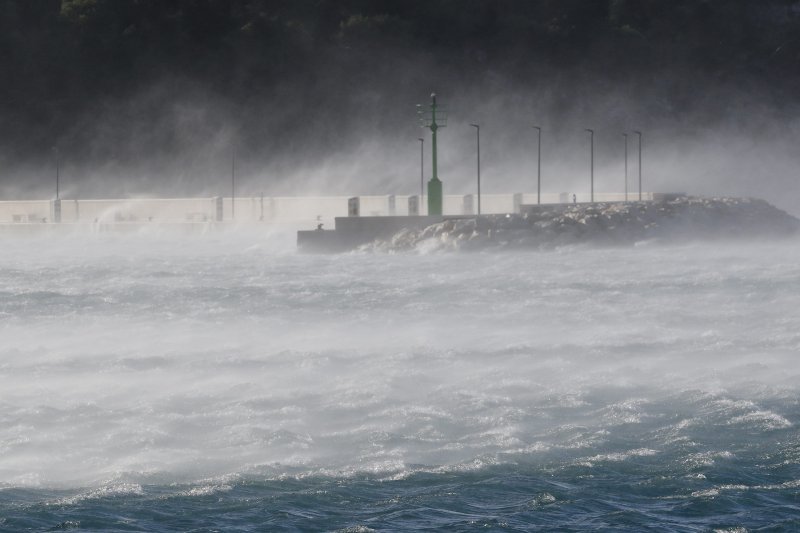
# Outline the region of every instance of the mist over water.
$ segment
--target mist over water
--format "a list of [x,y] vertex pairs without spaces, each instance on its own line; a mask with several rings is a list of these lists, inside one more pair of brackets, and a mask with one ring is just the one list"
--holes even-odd
[[[288,221],[310,214],[274,209],[275,226],[245,226],[241,210],[281,197],[412,195],[432,176],[432,137],[419,127],[416,104],[426,109],[434,91],[440,105],[437,161],[445,195],[475,194],[477,173],[484,195],[536,192],[541,167],[541,191],[548,201],[560,194],[661,192],[718,197],[757,197],[800,217],[797,138],[800,133],[800,0],[473,2],[328,0],[321,2],[220,1],[6,0],[0,8],[0,154],[0,202],[61,199],[80,224],[54,224],[57,205],[6,204],[0,263],[0,530],[196,531],[551,530],[703,531],[800,530],[800,363],[800,241],[685,242],[742,231],[787,232],[792,224],[770,209],[701,209],[673,219],[662,205],[646,216],[533,221],[504,235],[485,231],[488,244],[538,246],[608,237],[607,242],[673,238],[681,244],[613,247],[568,246],[546,251],[446,253],[406,235],[411,252],[299,255]],[[223,196],[223,222],[207,222],[217,207],[142,214],[118,207],[129,199],[195,198],[209,206]],[[122,199],[96,217],[78,201]],[[478,236],[465,222],[450,244]],[[176,235],[166,227],[188,227],[206,234]],[[314,228],[314,211],[302,229]]]
[[[0,507],[0,527],[55,526],[71,516],[84,527],[117,527],[130,518],[138,529],[162,522],[144,509],[199,506],[195,526],[213,523],[211,507],[228,518],[258,506],[263,524],[329,529],[364,524],[374,528],[449,527],[520,525],[655,524],[719,526],[790,525],[800,477],[798,384],[800,253],[796,242],[592,249],[579,247],[529,253],[296,255],[291,235],[241,231],[180,238],[165,234],[7,240],[0,264]],[[191,522],[165,522],[184,530]]]

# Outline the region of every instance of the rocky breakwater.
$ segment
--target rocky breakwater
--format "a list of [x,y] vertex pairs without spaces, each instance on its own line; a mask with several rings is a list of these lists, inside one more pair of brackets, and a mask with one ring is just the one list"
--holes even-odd
[[417,249],[478,250],[493,248],[546,248],[583,243],[601,245],[629,245],[644,241],[678,242],[683,241],[752,238],[781,238],[800,235],[800,220],[762,200],[746,198],[714,198],[680,197],[669,201],[657,202],[604,203],[570,205],[538,206],[525,214],[494,215],[453,218],[420,230],[404,229],[386,241],[376,241],[365,248],[374,250],[397,251]]

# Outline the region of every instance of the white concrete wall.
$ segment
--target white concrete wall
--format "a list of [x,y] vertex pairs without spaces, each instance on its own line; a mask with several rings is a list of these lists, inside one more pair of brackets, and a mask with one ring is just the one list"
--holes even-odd
[[61,200],[61,223],[67,223],[78,222],[80,214],[80,201],[73,199],[71,200]]
[[348,196],[332,196],[330,197],[264,197],[264,222],[291,222],[309,226],[309,230],[316,223],[319,216],[319,223],[323,223],[328,228],[333,228],[334,218],[348,216]]
[[[578,203],[587,203],[591,201],[591,194],[588,190],[581,192],[568,192],[560,193],[560,197],[559,201],[562,203],[572,203],[572,195],[575,194]],[[594,197],[594,202],[620,202],[625,201],[625,197],[624,193],[601,193],[595,192]],[[642,200],[647,201],[653,200],[653,192],[642,192]],[[638,192],[633,192],[629,191],[628,196],[628,201],[638,201]],[[527,194],[525,203],[535,203],[535,196],[531,202],[527,202]]]
[[389,196],[380,195],[382,196],[359,196],[360,206],[360,216],[385,216],[389,215]]
[[51,202],[48,200],[33,200],[31,201],[6,201],[0,202],[0,223],[40,223],[45,220],[49,222],[51,214],[50,211]]
[[[98,222],[102,223],[123,222],[193,222],[214,221],[216,212],[214,198],[181,198],[179,199],[115,199],[78,200],[76,205],[74,200],[62,200],[62,222]],[[68,218],[63,216],[64,205],[69,205],[71,213],[77,214],[77,218]]]
[[[200,198],[144,199],[61,199],[61,223],[92,223],[201,222],[216,221],[216,197]],[[317,197],[236,197],[234,219],[231,198],[221,198],[224,222],[250,223],[295,224],[312,227],[321,221],[328,228],[333,227],[334,218],[348,216],[348,196]],[[53,200],[31,200],[27,201],[0,201],[0,224],[13,224],[53,222]],[[482,194],[481,199],[481,211],[485,214],[499,214],[514,212],[514,194]],[[360,212],[362,216],[390,216],[389,195],[376,196],[360,196]],[[444,195],[443,210],[445,215],[464,215],[464,195]],[[572,202],[572,191],[558,194],[542,194],[542,204]],[[408,195],[396,195],[394,215],[403,216],[408,214]],[[595,202],[624,201],[624,193],[595,193]],[[536,204],[536,193],[523,193],[522,204]],[[591,201],[588,192],[576,193],[578,202],[582,203]],[[427,214],[427,195],[422,202],[422,214]],[[638,200],[638,193],[629,192],[629,201]],[[653,193],[643,193],[643,200],[652,200]],[[473,207],[477,210],[477,197]]]
[[[541,204],[550,204],[561,203],[560,197],[560,193],[541,193]],[[523,193],[523,204],[537,204],[537,195],[534,191],[533,193]],[[570,202],[571,200],[571,194],[570,196]]]

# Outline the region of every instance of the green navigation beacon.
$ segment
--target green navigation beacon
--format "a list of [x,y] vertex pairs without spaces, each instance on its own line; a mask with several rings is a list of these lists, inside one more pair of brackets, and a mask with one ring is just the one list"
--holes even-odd
[[438,108],[436,100],[436,94],[432,92],[431,96],[430,113],[424,111],[422,106],[418,105],[418,112],[420,119],[421,126],[430,129],[432,133],[432,177],[428,183],[428,215],[441,215],[443,211],[443,195],[442,182],[438,179],[437,156],[437,131],[439,128],[446,127],[447,119],[446,112]]

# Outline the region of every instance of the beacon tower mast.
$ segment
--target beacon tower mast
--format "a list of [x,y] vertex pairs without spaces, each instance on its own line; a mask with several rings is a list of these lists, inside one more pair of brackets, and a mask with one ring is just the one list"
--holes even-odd
[[428,183],[428,215],[441,215],[443,211],[442,207],[443,201],[442,183],[438,178],[437,155],[437,129],[447,126],[447,117],[446,112],[438,108],[436,101],[436,94],[432,92],[431,97],[430,112],[426,112],[420,104],[417,105],[421,126],[430,129],[432,133],[431,151],[432,155],[432,176]]

